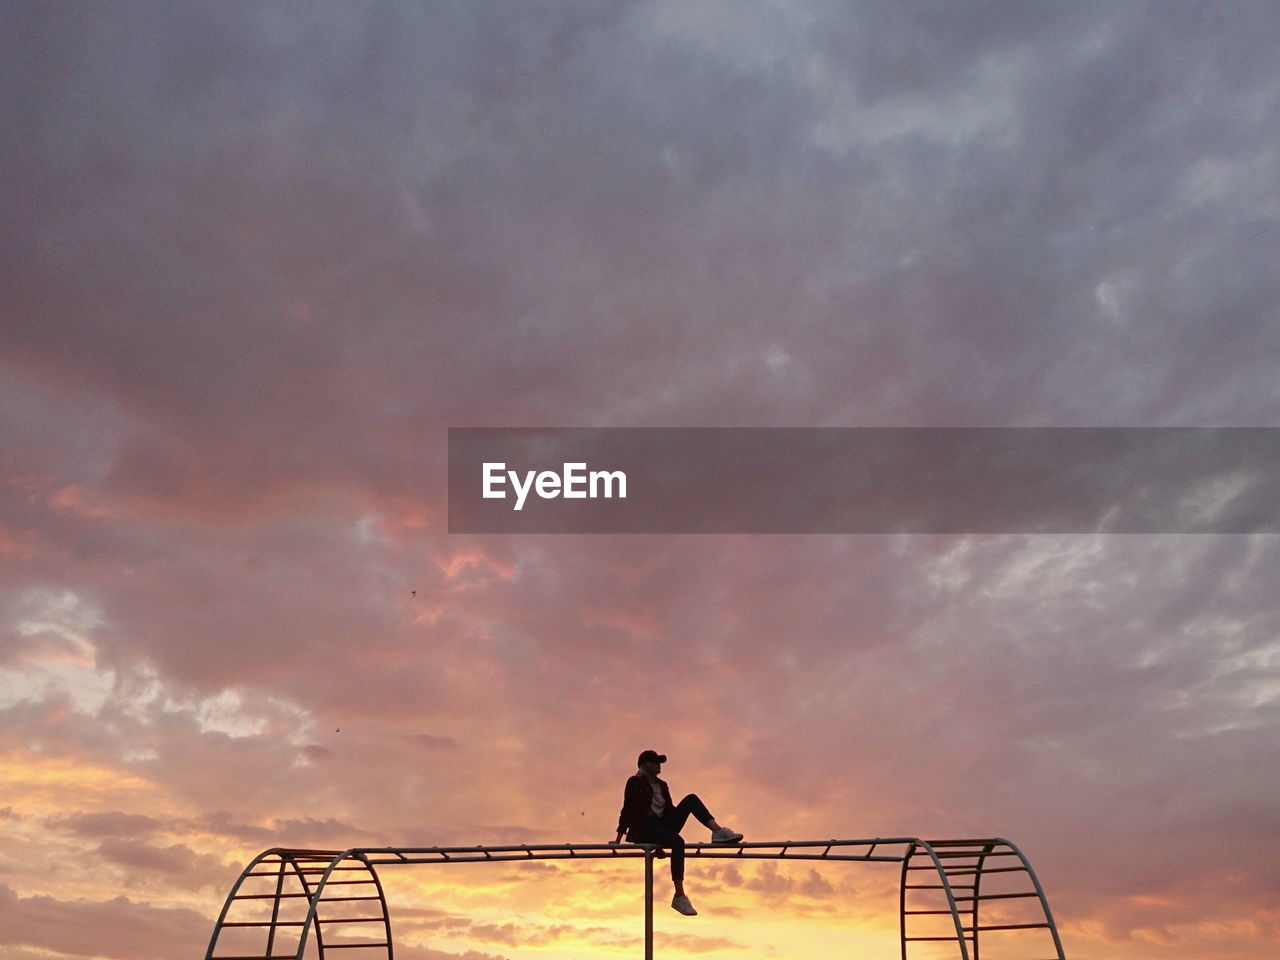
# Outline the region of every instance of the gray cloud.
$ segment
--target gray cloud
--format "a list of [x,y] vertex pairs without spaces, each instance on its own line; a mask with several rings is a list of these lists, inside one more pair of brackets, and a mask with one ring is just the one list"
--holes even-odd
[[[61,901],[48,897],[21,897],[7,885],[0,885],[0,915],[5,921],[0,927],[0,942],[19,947],[31,947],[76,956],[101,956],[122,960],[132,957],[150,960],[171,956],[206,938],[209,927],[206,919],[194,910],[155,907],[120,897],[107,901]],[[103,931],[129,930],[128,939],[104,938]]]
[[163,822],[148,816],[118,811],[96,811],[59,818],[55,823],[57,827],[68,830],[78,835],[90,837],[129,838],[146,836],[163,829]]
[[[0,165],[11,201],[0,215],[0,742],[4,756],[51,765],[3,800],[24,828],[100,845],[98,868],[132,838],[155,874],[201,846],[608,838],[637,749],[666,749],[676,790],[694,790],[751,835],[1004,833],[1028,848],[1074,941],[1100,955],[1155,956],[1173,940],[1202,956],[1262,956],[1280,881],[1272,868],[1276,664],[1275,547],[1267,537],[509,537],[445,535],[444,428],[483,425],[1275,425],[1279,91],[1270,46],[1280,14],[1270,4],[807,4],[730,15],[710,4],[386,4],[4,6],[0,34]],[[1,925],[14,949],[86,953],[91,928],[102,956],[173,956],[209,934],[202,912],[35,896],[24,873]],[[106,791],[113,776],[164,795],[135,811]],[[96,776],[50,788],[78,764]]]

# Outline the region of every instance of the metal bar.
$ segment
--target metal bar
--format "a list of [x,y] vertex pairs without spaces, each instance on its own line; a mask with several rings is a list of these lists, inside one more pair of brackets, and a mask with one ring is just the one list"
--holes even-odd
[[834,855],[793,853],[777,854],[742,852],[715,852],[700,850],[690,850],[687,844],[686,853],[687,857],[710,859],[726,858],[745,859],[784,859],[794,861],[815,861],[820,860],[838,862],[881,862],[898,863],[902,861],[902,857],[896,856]]
[[956,940],[960,948],[961,960],[970,960],[969,946],[966,940],[952,888],[938,854],[928,842],[922,841],[921,846],[936,866],[943,891],[946,897],[951,913],[956,932]]
[[1065,955],[1059,934],[1051,911],[1039,880],[1026,857],[1016,845],[1004,839],[999,839],[998,842],[1010,848],[1019,858],[1030,878],[1043,908],[1045,916],[1058,956],[1058,960],[1065,960]]
[[387,960],[394,960],[394,942],[390,922],[389,910],[386,902],[385,893],[377,873],[373,866],[366,862],[366,866],[375,883],[381,905],[382,917],[387,945]]
[[[393,859],[371,858],[368,862],[374,866],[395,865],[486,863],[554,859],[638,859],[643,856],[643,851],[604,851],[590,854],[549,853],[540,855],[516,856],[475,856],[467,858],[452,856],[447,860],[432,857]],[[714,849],[701,850],[691,845],[686,845],[687,857],[707,859],[783,859],[779,855],[738,849],[726,846],[718,846]],[[836,855],[807,854],[789,852],[784,859],[797,861],[870,862],[901,863],[903,858],[899,856]]]
[[908,888],[906,881],[908,876],[907,872],[910,868],[909,863],[911,857],[915,851],[915,845],[911,844],[908,848],[904,857],[900,879],[899,900],[900,934],[901,960],[907,960],[907,949],[906,892]]
[[341,853],[327,863],[324,873],[320,876],[318,885],[313,889],[307,875],[303,874],[297,860],[293,861],[297,881],[304,892],[308,894],[310,904],[305,924],[299,933],[296,956],[297,960],[302,960],[305,951],[307,932],[313,925],[315,930],[316,947],[320,960],[324,960],[325,950],[323,931],[315,921],[318,915],[318,900],[323,889],[324,880],[340,865],[343,858]]
[[1033,923],[1031,924],[1015,924],[993,925],[987,925],[976,927],[964,927],[965,930],[987,931],[1000,930],[1039,929],[1048,928],[1049,924],[1045,923]]
[[346,923],[383,922],[383,917],[362,917],[358,918],[317,918],[317,923]]
[[[496,853],[512,852],[533,853],[552,851],[605,851],[632,848],[638,849],[641,845],[599,844],[573,844],[466,846],[398,847],[372,848],[352,848],[345,853],[369,859],[381,855],[447,853],[473,853],[486,850]],[[745,841],[731,846],[707,842],[686,844],[688,848],[701,847],[712,847],[720,849],[800,847],[895,845],[909,845],[917,838],[901,837],[895,838],[829,839],[806,841]],[[334,856],[345,851],[333,851]]]
[[[981,884],[984,865],[987,859],[992,853],[995,845],[994,840],[983,845],[981,855],[973,869],[974,880],[972,902],[970,911],[972,925],[976,930],[979,924],[978,913],[981,899],[978,895]],[[979,960],[980,938],[975,936],[973,947],[973,960]]]
[[381,948],[388,947],[390,943],[382,943],[341,944],[330,944],[326,945],[326,950],[343,949]]
[[[297,868],[294,873],[309,874],[319,874],[324,872],[324,868],[314,867],[308,867],[304,868]],[[248,876],[277,876],[276,872],[269,871],[263,872],[253,872],[245,875]],[[338,870],[354,870],[363,869],[362,867],[339,867]]]
[[645,868],[644,872],[645,894],[644,903],[645,951],[645,960],[653,960],[653,870],[654,850],[649,849],[645,851]]
[[936,890],[959,889],[973,889],[973,885],[969,884],[953,884],[947,885],[939,884],[933,885],[917,884],[906,885],[904,889],[931,889]]
[[969,839],[933,840],[927,842],[934,848],[944,848],[962,846],[981,846],[993,842],[999,842],[998,838],[975,838]]
[[273,848],[261,853],[247,864],[235,881],[227,897],[217,920],[206,951],[205,960],[214,960],[214,953],[218,939],[232,904],[237,899],[245,899],[236,895],[238,891],[249,873],[268,857],[279,852]]
[[[299,935],[296,957],[299,960],[304,956],[308,931],[314,927],[317,949],[320,960],[325,957],[326,946],[321,925],[315,921],[318,915],[318,910],[326,884],[333,872],[349,856],[345,851],[335,855],[313,888],[308,882],[307,877],[299,875],[298,879],[304,890],[308,891],[310,903],[303,927]],[[333,900],[360,899],[365,900],[374,898],[363,897],[359,898],[333,898]]]
[[273,901],[270,927],[264,952],[269,955],[273,952],[280,907],[280,895],[283,891],[286,860],[281,856],[276,873],[276,896]]

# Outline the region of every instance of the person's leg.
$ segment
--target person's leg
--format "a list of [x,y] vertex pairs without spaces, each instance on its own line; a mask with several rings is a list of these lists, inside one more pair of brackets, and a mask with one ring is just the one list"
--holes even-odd
[[679,804],[664,817],[664,824],[678,831],[682,829],[690,813],[703,825],[714,831],[721,828],[704,804],[697,795],[691,794],[684,797]]
[[685,842],[677,830],[673,830],[655,817],[650,819],[646,833],[646,841],[670,849],[671,874],[676,896],[684,896],[683,880],[684,876]]
[[740,842],[743,835],[720,825],[710,813],[698,796],[691,794],[683,798],[675,808],[667,810],[662,821],[663,825],[670,829],[681,830],[690,814],[712,831],[712,842],[719,844]]

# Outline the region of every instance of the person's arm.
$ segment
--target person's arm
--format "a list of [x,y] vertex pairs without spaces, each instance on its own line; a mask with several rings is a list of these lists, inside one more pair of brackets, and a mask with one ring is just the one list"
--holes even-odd
[[624,801],[620,812],[615,843],[620,843],[628,828],[628,814],[644,805],[644,786],[639,777],[633,776],[626,783],[624,793]]

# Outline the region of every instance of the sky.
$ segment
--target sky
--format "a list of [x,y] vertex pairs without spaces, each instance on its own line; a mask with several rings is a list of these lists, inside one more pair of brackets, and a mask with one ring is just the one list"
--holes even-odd
[[[663,777],[751,839],[1001,836],[1018,843],[1038,870],[1072,960],[1273,958],[1280,939],[1280,541],[1273,535],[592,535],[447,533],[448,427],[1280,426],[1280,7],[1267,2],[975,2],[35,3],[2,0],[0,21],[0,954],[7,960],[149,960],[202,955],[229,884],[252,855],[270,846],[607,842],[639,750],[669,754]],[[384,870],[402,960],[634,957],[641,933],[638,867],[545,865]],[[713,958],[897,956],[895,871],[690,864],[694,920],[657,908],[659,953]]]

